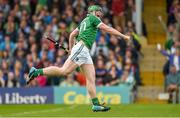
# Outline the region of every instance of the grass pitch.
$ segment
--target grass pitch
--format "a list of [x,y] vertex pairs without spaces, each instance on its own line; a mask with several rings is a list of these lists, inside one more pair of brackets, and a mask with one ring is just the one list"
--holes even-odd
[[54,105],[48,104],[50,105],[0,105],[0,118],[9,117],[56,117],[180,117],[180,105],[159,105],[155,104],[147,105],[138,104],[122,105],[110,105],[112,109],[108,112],[92,112],[91,110],[91,106],[89,105]]

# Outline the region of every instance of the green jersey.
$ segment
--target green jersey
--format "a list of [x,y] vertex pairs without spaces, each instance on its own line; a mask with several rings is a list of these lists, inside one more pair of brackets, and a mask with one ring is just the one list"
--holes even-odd
[[89,49],[91,48],[95,40],[97,31],[98,31],[98,26],[100,25],[101,21],[99,18],[91,14],[88,14],[86,18],[82,21],[78,27],[79,33],[78,37],[77,38],[78,41],[82,40]]

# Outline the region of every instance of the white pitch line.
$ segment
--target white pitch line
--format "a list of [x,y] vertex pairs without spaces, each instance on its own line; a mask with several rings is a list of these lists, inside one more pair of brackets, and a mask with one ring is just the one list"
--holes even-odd
[[79,105],[73,105],[69,107],[69,109],[73,109],[77,107]]
[[10,116],[18,116],[30,114],[41,113],[49,112],[60,111],[63,109],[61,108],[55,108],[57,109],[53,109],[49,110],[50,109],[46,110],[34,111],[25,112],[21,112],[8,115]]
[[[18,116],[30,114],[40,113],[51,112],[60,111],[63,109],[61,108],[57,108],[55,109],[47,110],[33,111],[25,112],[21,112],[8,115],[10,116]],[[79,105],[73,105],[67,108],[72,109],[78,106]],[[1,115],[0,118],[2,118]]]

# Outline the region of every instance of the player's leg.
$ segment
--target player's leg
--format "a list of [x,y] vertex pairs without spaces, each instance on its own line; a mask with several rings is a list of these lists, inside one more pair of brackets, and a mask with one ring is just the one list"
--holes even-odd
[[95,111],[106,111],[110,110],[110,107],[105,106],[100,104],[98,98],[97,99],[96,94],[95,79],[95,72],[94,65],[92,64],[85,64],[81,65],[81,68],[86,78],[86,85],[87,89],[92,101],[93,105],[92,110]]
[[[96,94],[95,79],[95,70],[93,64],[83,64],[82,66],[81,64],[81,68],[86,78],[86,86],[89,94],[91,98],[91,99],[96,98]],[[96,102],[100,103],[97,101],[96,101]]]
[[48,67],[41,69],[37,69],[33,67],[30,70],[28,77],[29,77],[27,81],[27,83],[28,85],[30,81],[34,79],[34,77],[36,77],[40,75],[53,76],[63,76],[67,75],[77,68],[79,64],[80,63],[76,61],[79,54],[82,50],[84,46],[83,45],[79,43],[79,44],[76,45],[72,48],[70,56],[68,58],[64,64],[61,68],[53,66]]
[[69,74],[73,71],[78,67],[78,65],[68,58],[62,67],[52,66],[48,67],[43,69],[43,74],[47,76],[65,76]]
[[79,66],[69,58],[68,58],[62,67],[52,66],[40,69],[37,69],[33,67],[30,69],[29,76],[29,81],[28,79],[27,84],[36,77],[40,75],[51,76],[65,76],[72,72],[74,70]]

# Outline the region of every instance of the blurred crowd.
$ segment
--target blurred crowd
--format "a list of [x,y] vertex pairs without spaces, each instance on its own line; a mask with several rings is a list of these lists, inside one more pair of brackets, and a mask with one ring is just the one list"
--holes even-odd
[[[167,57],[167,61],[165,65],[164,64],[163,72],[165,76],[165,90],[170,93],[170,97],[169,102],[172,102],[172,95],[173,93],[176,94],[176,98],[178,95],[178,86],[180,86],[180,0],[167,0],[167,24],[162,20],[161,16],[159,16],[159,20],[164,28],[164,29],[166,32],[166,36],[167,38],[164,47],[165,47],[163,50],[159,44],[158,48],[163,55]],[[177,98],[176,100],[178,100]]]
[[[131,37],[131,41],[127,42],[118,37],[112,36],[102,31],[98,31],[95,43],[90,51],[96,68],[96,86],[110,86],[119,85],[119,83],[126,83],[130,84],[141,85],[139,62],[141,46],[140,39],[136,33],[134,23],[136,16],[136,12],[134,0],[58,0],[0,0],[0,87],[21,87],[26,85],[26,77],[30,68],[33,66],[41,68],[53,65],[61,67],[69,55],[62,49],[56,50],[54,44],[45,39],[41,39],[45,32],[51,33],[54,38],[66,47],[68,47],[68,38],[71,31],[76,28],[83,18],[85,18],[87,13],[86,11],[89,5],[98,4],[102,7],[104,15],[102,21],[106,24],[115,28],[122,33],[129,34]],[[48,78],[44,76],[39,76],[34,83],[34,86],[47,86],[51,85],[58,86],[84,86],[86,83],[84,75],[78,69],[67,77],[52,77]],[[167,32],[171,32],[168,29]],[[180,21],[176,21],[175,23]]]

